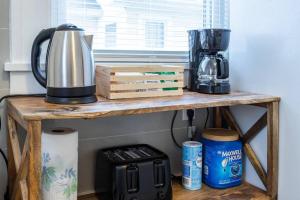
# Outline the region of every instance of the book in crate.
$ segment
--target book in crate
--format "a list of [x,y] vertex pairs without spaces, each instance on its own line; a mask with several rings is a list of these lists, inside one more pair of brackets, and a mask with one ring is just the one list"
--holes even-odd
[[96,68],[96,76],[97,94],[105,97],[111,99],[133,98],[146,97],[176,96],[183,94],[184,78],[184,66],[156,65],[147,65],[139,66],[141,65],[123,66],[125,65],[117,66],[104,66],[98,65]]

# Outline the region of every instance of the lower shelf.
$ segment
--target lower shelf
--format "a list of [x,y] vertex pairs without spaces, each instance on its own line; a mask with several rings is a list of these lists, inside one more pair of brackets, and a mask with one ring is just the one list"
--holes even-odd
[[[259,189],[251,184],[245,183],[240,186],[228,189],[222,190],[218,190],[210,188],[204,185],[203,186],[201,190],[197,191],[191,191],[183,189],[181,185],[180,185],[176,183],[174,184],[173,185],[173,200],[268,200],[270,199],[263,190]],[[79,197],[78,196],[78,200],[98,200],[96,196],[93,194],[89,194],[91,195],[86,195]]]

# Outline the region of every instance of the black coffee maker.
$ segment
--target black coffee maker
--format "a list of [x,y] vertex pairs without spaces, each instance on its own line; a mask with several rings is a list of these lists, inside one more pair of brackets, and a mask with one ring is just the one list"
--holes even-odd
[[189,63],[190,69],[189,80],[189,84],[188,86],[189,90],[202,93],[213,94],[225,94],[230,93],[229,72],[229,65],[228,60],[224,57],[222,53],[228,49],[230,37],[230,30],[226,29],[202,29],[198,30],[189,30]]

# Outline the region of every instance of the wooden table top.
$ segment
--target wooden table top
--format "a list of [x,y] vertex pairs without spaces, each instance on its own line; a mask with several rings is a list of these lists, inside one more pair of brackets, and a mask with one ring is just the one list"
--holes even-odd
[[212,107],[229,106],[251,104],[271,103],[270,102],[280,101],[280,98],[274,96],[244,92],[232,92],[231,94],[223,95],[210,95],[191,92],[184,92],[183,96],[169,97],[146,98],[132,99],[110,100],[100,97],[98,97],[98,102],[89,104],[71,105],[61,105],[46,103],[42,97],[21,97],[9,98],[7,102],[8,111],[17,115],[24,120],[35,120],[58,119],[73,119],[78,118],[89,119],[112,116],[127,115],[131,115],[156,112],[170,111],[175,110],[192,109]]

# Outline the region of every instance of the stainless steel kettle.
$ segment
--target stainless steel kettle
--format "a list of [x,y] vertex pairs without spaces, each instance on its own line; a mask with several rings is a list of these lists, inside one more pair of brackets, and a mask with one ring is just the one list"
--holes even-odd
[[[42,30],[35,39],[32,47],[31,58],[32,71],[34,76],[41,85],[47,89],[46,102],[65,104],[89,103],[97,101],[95,94],[96,90],[95,81],[95,69],[92,49],[93,35],[86,35],[83,29],[71,24],[64,24],[58,27]],[[41,44],[47,40],[50,40],[48,46],[45,65],[46,76],[41,71],[40,64]]]

